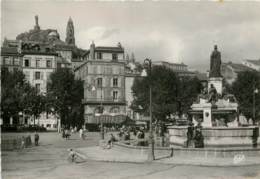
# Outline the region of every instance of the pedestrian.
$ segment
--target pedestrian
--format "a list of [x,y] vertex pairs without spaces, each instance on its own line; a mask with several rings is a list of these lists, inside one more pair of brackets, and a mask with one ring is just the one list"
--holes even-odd
[[113,143],[117,141],[114,135],[111,133],[110,135],[110,139],[109,139],[106,147],[104,148],[108,149],[112,148],[113,144]]
[[188,127],[187,130],[187,140],[186,147],[188,147],[192,145],[193,134],[194,132],[194,127],[192,122],[190,122]]
[[35,146],[38,146],[39,139],[39,135],[36,130],[35,133],[34,138],[35,142]]
[[194,140],[195,148],[203,148],[204,146],[204,138],[200,127],[199,127],[195,129],[195,133]]
[[63,138],[67,137],[65,135],[65,130],[66,129],[62,128],[62,138]]
[[65,132],[65,136],[66,140],[68,140],[70,136],[70,133],[68,129],[66,129]]
[[25,147],[25,138],[26,137],[22,136],[21,143],[21,149],[24,149]]
[[69,157],[68,158],[70,162],[74,162],[76,158],[76,154],[74,150],[73,149],[69,149]]
[[79,131],[79,135],[80,139],[83,139],[83,131],[82,127]]

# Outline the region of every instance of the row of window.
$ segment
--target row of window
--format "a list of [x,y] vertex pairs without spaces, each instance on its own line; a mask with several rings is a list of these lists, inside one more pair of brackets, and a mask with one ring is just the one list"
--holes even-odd
[[[49,77],[51,73],[52,72],[43,72],[37,71],[33,73],[33,80],[44,80],[44,73],[46,73],[46,79],[48,82],[49,78]],[[24,73],[25,75],[25,77],[29,82],[30,78],[30,72],[26,71]]]
[[[97,87],[103,87],[103,79],[101,78],[97,78]],[[113,87],[119,87],[118,82],[118,78],[113,78],[113,84],[112,82]]]
[[[107,96],[104,96],[104,94],[102,90],[97,90],[97,99],[104,100],[104,99],[107,100],[105,99],[111,100],[111,98],[107,98]],[[117,90],[113,90],[111,94],[112,99],[113,101],[117,101],[119,98],[119,92]]]
[[14,65],[19,66],[20,64],[20,59],[15,57],[14,58],[8,57],[3,57],[3,65]]
[[[112,53],[112,60],[118,60],[118,54],[116,53]],[[103,53],[99,52],[97,54],[97,59],[103,59]]]
[[[29,59],[25,59],[24,62],[24,67],[32,67],[31,60]],[[36,59],[35,62],[35,67],[38,68],[42,67],[44,66],[41,66],[41,64],[42,60],[40,59]],[[50,60],[46,60],[46,65],[44,67],[49,68],[52,68],[52,61]]]
[[112,66],[98,65],[92,65],[94,66],[90,66],[85,70],[83,71],[87,72],[86,71],[90,74],[123,74],[124,72],[124,68],[121,66],[114,66],[110,67]]
[[[111,113],[119,113],[120,112],[120,108],[118,107],[111,107],[109,111]],[[94,111],[94,113],[100,113],[100,107],[97,107]]]

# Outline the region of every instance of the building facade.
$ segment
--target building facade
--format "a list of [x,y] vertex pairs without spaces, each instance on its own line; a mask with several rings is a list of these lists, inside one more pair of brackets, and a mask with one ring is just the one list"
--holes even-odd
[[113,47],[96,47],[93,42],[90,47],[90,52],[87,58],[85,63],[75,69],[75,74],[77,78],[84,80],[84,98],[82,102],[84,106],[84,111],[85,123],[100,123],[100,116],[101,112],[105,119],[102,120],[113,122],[111,121],[117,121],[124,120],[126,113],[125,88],[125,71],[124,54],[124,50],[121,46]]
[[181,77],[186,76],[195,77],[196,75],[196,73],[188,70],[188,66],[183,63],[172,63],[164,61],[153,61],[153,65],[159,65],[164,66],[170,69],[176,73],[177,75]]
[[[22,49],[21,51],[23,55],[22,67],[23,73],[24,73],[27,80],[28,81],[29,81],[31,85],[36,87],[40,93],[46,94],[47,90],[47,85],[51,73],[54,72],[57,67],[57,58],[58,54],[52,51],[46,50],[47,49],[37,44],[24,43],[22,45]],[[30,49],[28,48],[24,48],[29,44],[32,46],[34,45],[38,45],[40,47],[36,49],[34,48]]]
[[7,68],[10,71],[22,70],[22,61],[23,55],[20,53],[19,53],[17,48],[15,47],[2,47],[1,50],[1,59],[0,63],[1,67]]

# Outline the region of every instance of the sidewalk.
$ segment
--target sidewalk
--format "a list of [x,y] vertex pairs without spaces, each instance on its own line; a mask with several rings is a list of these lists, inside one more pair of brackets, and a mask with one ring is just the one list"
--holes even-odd
[[[223,167],[228,166],[241,166],[260,165],[260,156],[258,157],[250,157],[244,158],[246,157],[230,158],[207,158],[209,159],[201,158],[189,158],[172,157],[157,159],[152,162],[154,162],[163,164],[178,165],[184,165],[207,166],[219,166]],[[107,149],[102,149],[102,148],[98,146],[93,146],[95,147],[78,148],[76,151],[86,160],[104,161],[109,162],[114,162],[137,163],[143,163],[147,162],[147,154],[140,152],[140,154],[132,154],[121,151],[120,150],[115,148]]]

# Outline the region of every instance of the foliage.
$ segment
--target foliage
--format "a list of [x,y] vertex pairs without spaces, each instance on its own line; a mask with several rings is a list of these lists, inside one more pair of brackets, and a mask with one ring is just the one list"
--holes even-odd
[[[234,94],[238,100],[240,112],[242,112],[248,119],[253,117],[253,99],[254,89],[260,89],[260,76],[259,72],[253,71],[246,71],[238,74],[236,81],[233,82],[230,92]],[[260,117],[260,96],[258,91],[258,94],[255,94],[256,114],[256,118],[259,119]]]
[[83,106],[81,105],[81,101],[83,98],[84,92],[83,85],[83,81],[75,79],[75,77],[71,70],[66,68],[61,68],[56,71],[50,75],[50,82],[48,83],[47,98],[47,105],[49,109],[49,110],[53,110],[53,112],[59,114],[61,119],[61,123],[64,125],[69,126],[81,126],[83,123]]
[[200,82],[198,78],[194,77],[182,77],[181,79],[180,77],[180,81],[178,85],[178,88],[176,96],[177,96],[178,110],[179,114],[187,113],[190,108],[190,107],[195,100],[196,102],[197,97],[200,92],[202,88],[202,84]]
[[166,67],[162,66],[153,66],[152,69],[151,76],[149,73],[147,77],[140,77],[135,79],[132,89],[134,98],[131,107],[133,110],[142,114],[148,115],[149,109],[149,83],[152,87],[152,109],[154,117],[158,120],[165,120],[168,115],[178,112],[179,114],[186,113],[190,106],[197,96],[200,91],[201,87],[199,80],[195,78],[184,77],[182,78],[178,77],[172,70]]
[[27,85],[24,79],[24,74],[20,71],[9,72],[6,68],[2,68],[1,71],[1,109],[3,113],[3,118],[5,119],[3,120],[11,118],[10,117],[16,118],[18,117],[18,113],[23,110],[22,107],[22,100],[25,85],[26,86]]
[[8,120],[11,116],[12,117],[17,120],[14,121],[16,124],[17,122],[19,112],[28,112],[26,113],[36,116],[34,117],[38,117],[39,115],[43,110],[43,106],[42,102],[43,96],[39,94],[38,94],[37,90],[28,83],[25,79],[25,77],[22,71],[15,71],[11,72],[7,69],[2,67],[1,72],[1,80],[2,84],[1,85],[2,89],[1,94],[1,107],[3,114],[4,121]]
[[46,110],[45,105],[46,101],[46,97],[38,91],[35,87],[32,87],[27,89],[26,93],[28,97],[25,97],[23,100],[23,105],[25,109],[24,109],[26,114],[28,114],[34,117],[34,126],[35,124],[35,119],[39,117],[42,112]]

